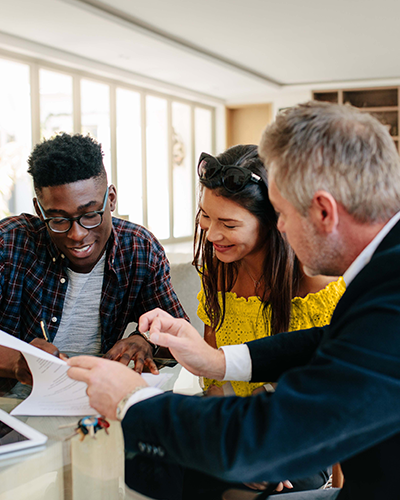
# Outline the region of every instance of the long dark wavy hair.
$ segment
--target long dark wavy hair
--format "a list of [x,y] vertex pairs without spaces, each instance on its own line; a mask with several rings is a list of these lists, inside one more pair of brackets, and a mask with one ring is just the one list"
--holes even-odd
[[[287,331],[290,323],[291,309],[291,301],[298,291],[300,278],[300,269],[294,253],[284,237],[277,229],[277,216],[268,196],[268,187],[267,174],[262,162],[259,158],[256,145],[236,145],[216,157],[222,165],[245,167],[261,177],[263,182],[257,183],[249,182],[243,189],[236,193],[232,193],[226,190],[222,184],[220,175],[216,175],[210,179],[204,180],[200,179],[200,199],[204,188],[212,189],[216,194],[233,201],[247,210],[258,219],[261,237],[265,239],[265,256],[263,266],[264,293],[261,299],[263,303],[263,313],[271,305],[272,320],[271,327],[272,334]],[[195,221],[194,257],[193,264],[201,276],[205,297],[205,311],[210,321],[213,330],[219,329],[224,322],[226,306],[226,293],[231,291],[237,279],[239,266],[238,262],[228,263],[221,262],[215,255],[213,244],[207,240],[207,234],[200,226],[200,208],[198,208]],[[222,308],[218,299],[218,290],[222,296]]]

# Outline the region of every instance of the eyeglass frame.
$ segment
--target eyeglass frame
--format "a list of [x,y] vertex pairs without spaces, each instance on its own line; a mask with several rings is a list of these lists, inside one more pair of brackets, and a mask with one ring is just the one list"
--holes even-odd
[[[258,184],[262,181],[261,177],[253,172],[249,169],[245,167],[241,167],[240,165],[222,165],[217,158],[207,153],[202,152],[199,158],[197,169],[197,173],[200,181],[207,181],[212,179],[217,173],[220,175],[222,184],[227,191],[231,193],[235,193],[239,192],[251,181]],[[225,180],[224,173],[231,169],[240,170],[244,170],[245,178],[242,185],[238,189],[232,190],[225,184]],[[218,167],[210,177],[206,177],[199,172],[200,164],[204,161],[206,157],[212,159],[216,163]]]
[[[70,231],[75,220],[79,225],[85,229],[90,230],[100,226],[103,221],[103,215],[105,211],[106,204],[108,200],[109,192],[109,187],[108,185],[105,193],[103,205],[101,210],[97,211],[91,211],[83,214],[77,217],[70,218],[64,217],[52,217],[46,218],[44,211],[40,203],[38,198],[36,198],[37,203],[41,213],[43,217],[43,221],[51,231],[57,234],[61,234],[66,233]],[[99,223],[91,227],[84,226],[81,222],[81,218],[92,214],[96,214],[100,215],[101,219]],[[59,230],[55,230],[50,226],[50,222],[55,219],[69,221],[70,225],[68,229],[60,231]]]

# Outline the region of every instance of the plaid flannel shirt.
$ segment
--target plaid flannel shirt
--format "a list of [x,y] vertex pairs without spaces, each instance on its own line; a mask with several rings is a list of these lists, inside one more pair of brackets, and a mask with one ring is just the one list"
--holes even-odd
[[[25,213],[0,221],[0,328],[6,332],[28,342],[42,335],[39,322],[42,318],[48,327],[51,342],[56,335],[61,319],[68,282],[67,270],[68,260],[51,241],[45,224],[37,217]],[[113,228],[108,242],[100,308],[102,344],[101,350],[104,354],[121,338],[128,323],[137,322],[140,315],[156,307],[162,308],[175,317],[181,317],[188,319],[171,285],[169,264],[161,245],[151,233],[141,226],[113,217]]]

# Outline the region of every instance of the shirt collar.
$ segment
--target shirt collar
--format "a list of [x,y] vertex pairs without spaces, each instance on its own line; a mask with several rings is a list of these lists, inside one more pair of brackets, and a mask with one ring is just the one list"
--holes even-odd
[[56,262],[59,257],[63,259],[67,260],[65,256],[58,248],[53,242],[48,232],[47,228],[45,228],[46,234],[46,246],[51,258],[53,262]]
[[377,248],[384,238],[390,231],[394,226],[400,219],[400,211],[394,215],[375,237],[364,249],[352,263],[342,276],[346,284],[347,288],[351,282],[364,267],[368,264]]

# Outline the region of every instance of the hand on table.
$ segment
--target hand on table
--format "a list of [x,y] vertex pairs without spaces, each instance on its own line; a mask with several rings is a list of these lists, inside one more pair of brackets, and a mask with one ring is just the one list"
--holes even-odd
[[225,374],[225,357],[223,351],[215,349],[207,344],[193,326],[184,319],[173,317],[161,309],[154,309],[141,316],[139,320],[139,331],[144,332],[149,331],[150,335],[150,340],[156,344],[168,348],[175,359],[183,366],[195,375],[204,376],[211,379],[222,380]]
[[122,364],[102,358],[98,358],[90,356],[77,356],[66,361],[71,367],[67,372],[69,377],[75,380],[82,381],[88,385],[87,392],[90,401],[90,405],[107,418],[116,420],[116,411],[118,404],[123,398],[127,394],[139,386],[147,386],[147,384],[140,375]]
[[133,360],[135,364],[134,370],[140,374],[143,370],[144,366],[147,366],[154,375],[159,373],[157,366],[153,360],[153,350],[151,345],[140,335],[133,335],[129,337],[118,341],[115,344],[104,356],[104,357],[111,360],[118,361],[124,365],[128,365],[131,360]]

